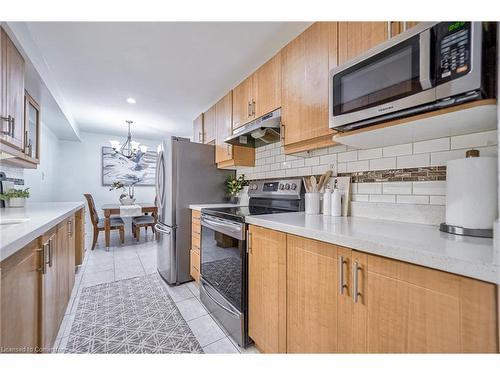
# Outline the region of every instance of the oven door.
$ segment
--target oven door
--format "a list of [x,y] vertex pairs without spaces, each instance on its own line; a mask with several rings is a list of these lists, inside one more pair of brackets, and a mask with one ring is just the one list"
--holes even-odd
[[363,55],[338,68],[333,69],[330,73],[330,127],[345,131],[356,128],[356,125],[344,126],[362,121],[365,125],[367,119],[373,118],[435,101],[436,95],[433,86],[431,55],[432,46],[431,39],[431,29],[427,28],[416,33],[402,35],[382,44]]
[[201,221],[201,238],[200,255],[201,267],[200,271],[204,281],[206,283],[213,288],[231,305],[231,309],[235,309],[244,313],[246,306],[245,290],[246,286],[246,255],[245,224],[231,221],[209,215],[202,214]]

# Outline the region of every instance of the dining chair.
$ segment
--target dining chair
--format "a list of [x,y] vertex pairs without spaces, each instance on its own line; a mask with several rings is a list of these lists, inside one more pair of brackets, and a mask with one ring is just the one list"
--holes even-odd
[[[98,239],[99,232],[104,231],[105,229],[105,219],[98,216],[98,215],[92,195],[88,193],[84,195],[88,203],[90,216],[93,227],[93,237],[92,250],[94,250]],[[124,224],[123,220],[119,217],[110,217],[110,230],[119,230],[121,244],[125,243],[124,242]]]
[[[147,232],[147,227],[151,227],[153,234],[155,233],[155,226],[157,222],[157,218],[154,212],[150,215],[146,214],[141,216],[134,217],[132,220],[132,231],[133,235],[138,242],[140,239],[140,230],[143,226]],[[155,196],[155,206],[157,206],[157,199]]]

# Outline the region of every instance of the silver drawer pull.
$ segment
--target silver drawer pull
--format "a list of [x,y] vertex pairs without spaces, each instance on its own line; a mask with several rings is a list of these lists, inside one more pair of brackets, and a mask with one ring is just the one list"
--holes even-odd
[[361,294],[359,291],[359,285],[358,272],[360,268],[358,262],[354,262],[353,271],[353,298],[355,303],[357,303],[359,300],[359,296],[361,296]]
[[347,261],[345,261],[343,256],[340,256],[339,263],[339,293],[342,295],[344,291],[345,288],[347,288],[347,284],[344,283],[344,265],[347,264]]

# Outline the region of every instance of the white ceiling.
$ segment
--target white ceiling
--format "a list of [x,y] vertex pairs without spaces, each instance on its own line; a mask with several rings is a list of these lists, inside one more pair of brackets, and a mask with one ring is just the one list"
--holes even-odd
[[[311,24],[304,22],[200,22],[120,23],[73,22],[28,22],[26,25],[64,99],[64,103],[80,130],[113,134],[122,134],[126,131],[125,120],[134,120],[133,134],[147,138],[158,137],[169,133],[182,136],[190,136],[192,132],[192,120],[206,109]],[[138,103],[134,105],[126,103],[126,97],[134,97]]]

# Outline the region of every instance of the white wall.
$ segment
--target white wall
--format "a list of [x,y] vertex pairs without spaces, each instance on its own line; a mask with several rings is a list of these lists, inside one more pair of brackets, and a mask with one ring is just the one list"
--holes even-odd
[[38,168],[33,170],[29,169],[24,170],[24,174],[25,186],[30,187],[30,202],[42,202],[59,201],[57,190],[60,172],[58,168],[59,150],[59,140],[55,134],[46,126],[42,123],[41,129],[40,148],[41,159]]
[[[83,194],[88,193],[92,194],[99,214],[102,216],[101,205],[109,203],[119,203],[120,190],[109,191],[109,186],[102,186],[102,171],[101,148],[104,146],[109,146],[109,140],[112,139],[120,140],[124,137],[113,136],[93,133],[81,132],[81,142],[67,141],[59,141],[59,154],[58,169],[60,173],[57,191],[58,201],[85,201]],[[154,203],[155,191],[155,186],[137,186],[135,189],[135,196],[138,202]],[[134,139],[148,146],[150,150],[156,150],[159,143],[151,140],[138,139]],[[87,219],[87,224],[91,221]],[[87,230],[88,234],[92,230]]]

